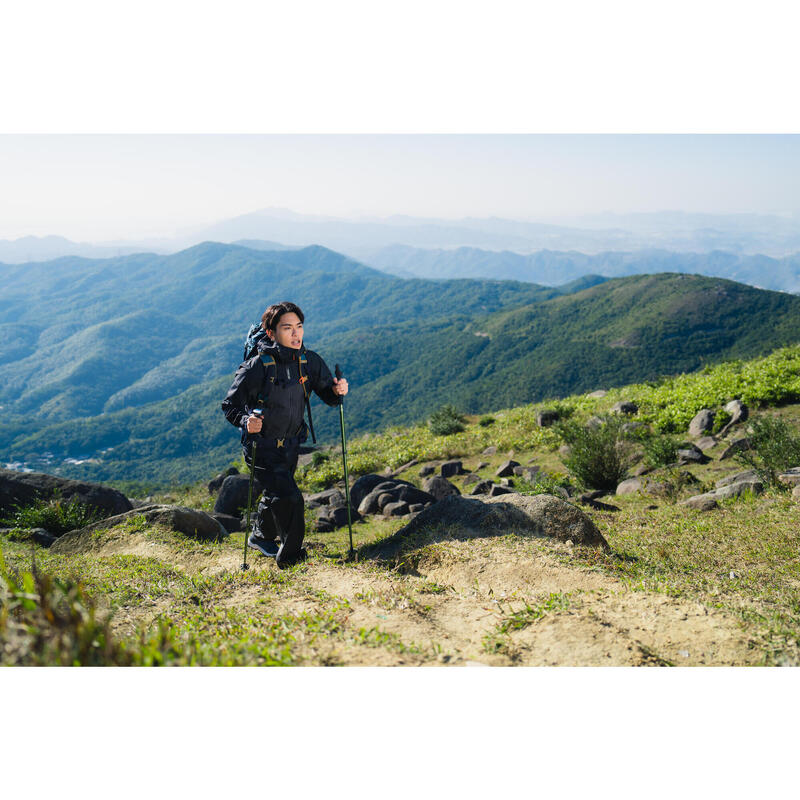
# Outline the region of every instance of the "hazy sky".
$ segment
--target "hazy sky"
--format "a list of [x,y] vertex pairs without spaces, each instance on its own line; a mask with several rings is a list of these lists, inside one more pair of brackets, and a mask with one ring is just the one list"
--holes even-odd
[[646,135],[174,135],[74,135],[0,135],[0,238],[54,234],[89,242],[167,234],[267,207],[285,208],[302,213],[344,216],[404,214],[441,217],[488,216],[537,219],[605,211],[624,213],[654,211],[800,213],[800,135]]

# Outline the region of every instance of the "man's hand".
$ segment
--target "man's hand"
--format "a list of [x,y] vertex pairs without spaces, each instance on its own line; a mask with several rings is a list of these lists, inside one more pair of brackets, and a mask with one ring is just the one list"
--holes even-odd
[[262,419],[259,417],[254,415],[250,415],[247,420],[247,424],[246,428],[248,433],[259,433],[262,428]]
[[344,378],[338,379],[334,378],[333,383],[333,389],[334,393],[340,396],[343,396],[347,394],[349,389],[347,380]]

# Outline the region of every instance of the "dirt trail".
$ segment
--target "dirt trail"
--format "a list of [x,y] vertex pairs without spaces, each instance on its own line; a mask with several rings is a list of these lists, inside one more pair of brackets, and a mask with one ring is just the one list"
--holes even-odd
[[[549,665],[741,665],[758,663],[759,657],[735,619],[715,609],[653,593],[629,590],[621,582],[597,572],[564,563],[555,553],[494,537],[444,543],[423,559],[414,575],[400,574],[369,561],[347,564],[321,557],[315,550],[307,563],[290,572],[270,610],[275,613],[316,613],[324,605],[339,607],[344,635],[317,645],[312,662],[352,665],[426,664]],[[239,572],[242,551],[224,544],[212,556],[202,547],[172,546],[137,533],[97,543],[93,555],[129,554],[156,558],[187,573],[211,576]],[[146,609],[122,610],[114,626],[127,633],[165,610],[162,603]],[[240,608],[256,610],[261,595],[255,586],[236,587],[224,602]],[[278,570],[274,562],[250,551],[248,557],[253,575]],[[505,632],[497,628],[502,622],[511,623]]]

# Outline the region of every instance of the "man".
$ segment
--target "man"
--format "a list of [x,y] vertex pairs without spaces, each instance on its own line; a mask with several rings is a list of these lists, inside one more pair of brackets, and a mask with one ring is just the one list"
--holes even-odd
[[[335,406],[348,391],[347,381],[334,379],[321,357],[303,346],[303,312],[295,303],[283,302],[268,307],[262,317],[262,327],[266,334],[258,344],[257,354],[241,363],[221,408],[229,422],[241,429],[245,460],[254,470],[255,477],[264,488],[248,545],[266,555],[275,557],[279,567],[284,568],[305,559],[307,551],[302,547],[305,531],[303,498],[294,479],[300,444],[308,438],[303,408],[311,389],[328,405]],[[251,462],[254,442],[256,446],[256,463]],[[252,412],[257,409],[263,410],[263,419]]]

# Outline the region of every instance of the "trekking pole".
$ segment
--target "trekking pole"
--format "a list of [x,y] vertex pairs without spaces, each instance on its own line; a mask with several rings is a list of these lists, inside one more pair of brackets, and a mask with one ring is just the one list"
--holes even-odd
[[[250,533],[252,495],[254,480],[254,475],[257,445],[255,439],[252,443],[250,470],[246,522],[246,528],[244,538],[243,560],[241,571],[248,571],[247,559],[248,539]],[[261,417],[262,413],[261,409],[254,409],[251,415]]]
[[[339,396],[340,422],[342,445],[342,451],[344,474],[346,501],[348,521],[349,539],[350,551],[349,549],[348,559],[352,560],[355,555],[353,545],[352,527],[350,497],[348,468],[347,463],[347,457],[344,416],[343,411],[343,397]],[[335,364],[335,374],[337,381],[341,379],[342,375],[339,364]]]

